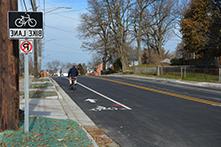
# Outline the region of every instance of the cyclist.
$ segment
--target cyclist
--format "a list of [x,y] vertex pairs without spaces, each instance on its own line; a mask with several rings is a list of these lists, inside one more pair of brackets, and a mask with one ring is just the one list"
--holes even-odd
[[74,83],[76,86],[77,82],[78,70],[77,69],[74,64],[73,66],[70,70],[69,68],[68,76],[70,85],[71,87]]

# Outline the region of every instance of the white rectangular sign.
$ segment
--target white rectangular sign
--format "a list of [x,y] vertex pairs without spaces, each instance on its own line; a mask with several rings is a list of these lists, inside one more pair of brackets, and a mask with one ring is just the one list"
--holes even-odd
[[24,38],[35,39],[39,39],[43,38],[43,34],[42,29],[10,29],[9,32],[9,38],[17,39]]

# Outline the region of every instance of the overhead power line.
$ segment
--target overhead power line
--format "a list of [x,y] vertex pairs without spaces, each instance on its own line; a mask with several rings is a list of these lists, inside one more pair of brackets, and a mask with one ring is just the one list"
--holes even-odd
[[58,30],[63,32],[70,33],[70,32],[73,33],[75,32],[71,31],[70,31],[59,28],[58,27],[45,25],[45,26],[49,28]]
[[20,0],[20,6],[23,11],[24,9],[23,2],[24,1]]
[[71,17],[58,14],[53,13],[53,15],[55,15],[66,19],[71,20],[74,22],[78,20],[78,19]]
[[28,10],[27,7],[25,0],[23,0],[23,4],[27,13]]

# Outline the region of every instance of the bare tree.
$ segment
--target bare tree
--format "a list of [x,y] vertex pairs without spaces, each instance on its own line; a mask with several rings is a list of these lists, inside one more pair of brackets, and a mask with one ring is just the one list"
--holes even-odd
[[163,47],[165,43],[169,39],[170,34],[175,26],[175,21],[177,21],[178,1],[170,0],[88,0],[89,7],[88,8],[88,12],[82,15],[82,22],[79,30],[80,30],[81,35],[85,40],[82,46],[90,50],[95,51],[99,56],[101,54],[104,65],[111,59],[116,59],[120,58],[122,65],[122,70],[126,71],[128,68],[130,57],[130,53],[131,46],[136,46],[137,56],[139,63],[141,63],[141,54],[142,48],[147,48],[149,51],[148,55],[150,56],[153,52],[159,55],[159,57],[163,57],[166,52]]
[[127,70],[128,68],[128,48],[130,44],[130,41],[128,41],[129,37],[129,31],[131,24],[131,13],[132,7],[133,5],[132,0],[106,0],[104,1],[106,9],[108,10],[108,14],[109,26],[112,31],[114,37],[114,43],[118,57],[120,58],[122,64],[122,68],[123,72]]
[[136,40],[137,46],[137,55],[138,63],[141,64],[141,47],[143,32],[144,27],[143,25],[144,21],[147,21],[144,16],[145,16],[145,11],[147,11],[148,7],[156,0],[136,0],[135,6],[133,11],[132,12],[133,26],[134,30],[133,28],[133,34]]
[[180,0],[179,3],[177,3],[175,8],[173,9],[177,9],[176,11],[176,15],[177,19],[176,17],[174,25],[173,31],[172,29],[174,35],[180,39],[182,39],[182,35],[180,31],[181,29],[181,22],[185,12],[189,5],[190,1],[191,0]]
[[144,64],[148,64],[159,65],[162,58],[163,59],[167,58],[171,58],[173,57],[173,53],[172,55],[169,51],[167,51],[164,49],[161,50],[160,53],[161,51],[160,55],[161,53],[161,60],[160,58],[159,60],[159,54],[153,50],[144,49],[144,51],[142,57],[142,61]]
[[64,64],[61,62],[57,60],[53,60],[55,61],[48,62],[47,65],[48,70],[55,72],[56,72],[60,69],[64,67]]
[[129,41],[128,41],[130,21],[129,19],[131,19],[130,14],[132,4],[131,0],[88,0],[89,7],[88,9],[88,13],[82,15],[82,21],[80,29],[82,38],[89,39],[84,42],[82,46],[90,50],[97,51],[95,52],[103,56],[102,57],[104,68],[106,63],[106,62],[114,57],[115,58],[120,58],[123,66],[123,71],[127,70],[128,64],[128,52],[127,50],[129,46]]
[[111,42],[111,36],[110,38],[111,32],[109,26],[107,10],[106,10],[102,1],[98,0],[88,0],[89,7],[88,10],[89,12],[82,15],[81,18],[81,25],[79,28],[82,37],[87,40],[83,42],[83,45],[81,46],[90,50],[95,51],[100,55],[102,56],[103,66],[105,70],[106,66],[106,62],[110,60],[113,50]]
[[169,38],[174,28],[175,21],[177,20],[177,2],[176,2],[172,0],[157,0],[159,1],[154,1],[151,5],[147,10],[144,16],[146,21],[144,21],[143,26],[144,26],[143,33],[143,41],[145,42],[149,52],[148,54],[151,56],[151,53],[157,53],[158,55],[158,59],[160,60],[165,56],[161,53],[166,53],[163,47],[165,43]]

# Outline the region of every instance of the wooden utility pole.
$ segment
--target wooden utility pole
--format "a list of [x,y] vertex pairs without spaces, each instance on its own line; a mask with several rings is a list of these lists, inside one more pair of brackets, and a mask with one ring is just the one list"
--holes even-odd
[[[36,39],[34,39],[34,76],[36,79],[39,75],[39,71],[38,58],[39,43],[37,42],[40,42]],[[32,9],[35,13],[37,10],[36,0],[31,0]]]
[[17,11],[17,0],[0,0],[0,122],[0,131],[6,130],[9,129],[16,129],[18,128],[19,120],[19,58],[18,41],[12,41],[8,39],[7,20],[7,15],[8,11]]

